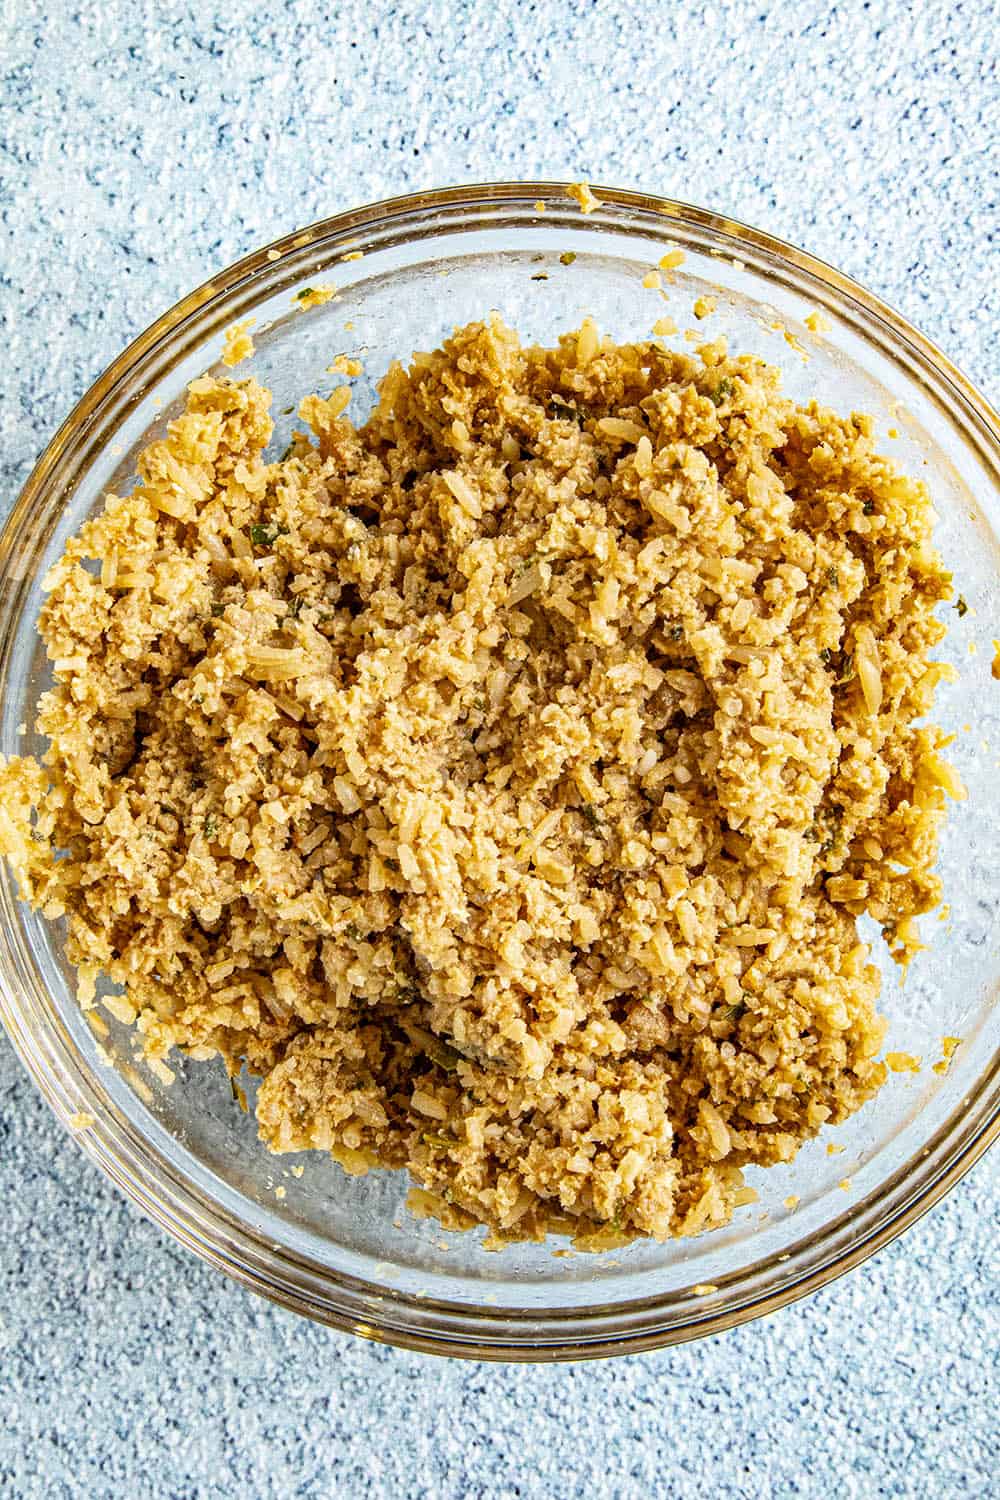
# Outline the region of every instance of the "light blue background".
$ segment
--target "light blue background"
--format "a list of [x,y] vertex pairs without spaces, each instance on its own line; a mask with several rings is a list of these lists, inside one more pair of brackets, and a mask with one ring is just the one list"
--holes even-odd
[[[0,3],[0,332],[0,459],[7,505],[58,420],[126,341],[183,292],[258,243],[344,207],[409,189],[501,177],[588,177],[706,203],[796,241],[858,277],[915,321],[995,397],[998,389],[996,6],[985,3],[644,3],[361,3],[64,3]],[[997,1492],[996,1152],[945,1203],[873,1262],[804,1303],[710,1342],[608,1364],[518,1369],[446,1363],[366,1345],[295,1320],[217,1278],[130,1209],[55,1125],[6,1044],[0,1044],[0,1495],[18,1497],[432,1497],[436,1500],[739,1497],[985,1496]]]

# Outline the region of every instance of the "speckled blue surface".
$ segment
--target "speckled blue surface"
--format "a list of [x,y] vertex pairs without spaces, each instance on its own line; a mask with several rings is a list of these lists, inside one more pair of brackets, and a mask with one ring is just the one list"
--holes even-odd
[[[0,6],[0,331],[0,461],[7,504],[57,421],[130,336],[189,287],[259,242],[342,207],[411,188],[501,177],[591,177],[704,202],[799,242],[863,280],[921,326],[995,396],[1000,374],[1000,320],[995,294],[1000,99],[994,74],[996,11],[991,3],[709,4],[385,3],[160,4],[51,0],[47,8],[6,0]],[[949,1497],[997,1495],[997,1154],[980,1164],[944,1204],[861,1271],[773,1318],[701,1344],[604,1365],[510,1369],[445,1363],[365,1345],[297,1321],[218,1279],[131,1210],[56,1126],[4,1042],[0,1043],[0,1495],[15,1497],[431,1497],[435,1500],[588,1497]]]

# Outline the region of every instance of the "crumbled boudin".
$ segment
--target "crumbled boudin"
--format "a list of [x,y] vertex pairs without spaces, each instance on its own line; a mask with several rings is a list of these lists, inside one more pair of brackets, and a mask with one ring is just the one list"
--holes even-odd
[[[56,678],[37,719],[51,746],[43,762],[10,760],[0,780],[0,843],[30,901],[67,921],[82,1003],[135,1021],[153,1061],[175,1048],[259,1073],[259,1132],[272,1151],[329,1150],[347,1169],[409,1168],[418,1206],[452,1225],[488,1224],[497,1237],[688,1234],[723,1223],[751,1194],[740,1169],[790,1160],[803,1141],[854,1111],[884,1083],[877,976],[855,920],[871,914],[903,962],[920,946],[913,919],[940,899],[933,864],[946,793],[963,794],[934,727],[916,727],[947,668],[927,660],[944,629],[932,612],[951,587],[930,544],[929,497],[874,450],[871,421],[784,399],[777,370],[715,342],[690,355],[602,339],[590,319],[553,348],[525,348],[495,317],[388,371],[375,412],[357,431],[343,415],[347,390],[301,402],[302,432],[280,461],[267,461],[269,393],[253,381],[194,380],[184,414],[140,457],[140,485],[86,524],[51,572],[41,626]],[[97,1002],[100,974],[122,992]]]

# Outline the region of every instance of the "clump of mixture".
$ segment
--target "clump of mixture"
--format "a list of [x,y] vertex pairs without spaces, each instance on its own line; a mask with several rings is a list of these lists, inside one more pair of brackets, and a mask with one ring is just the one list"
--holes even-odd
[[[140,458],[140,484],[87,524],[51,572],[41,627],[56,678],[37,719],[51,746],[43,760],[12,759],[0,776],[0,844],[29,900],[67,925],[83,1003],[134,1021],[153,1061],[175,1049],[260,1075],[256,1118],[271,1151],[328,1151],[351,1172],[405,1167],[420,1186],[413,1201],[451,1226],[488,1225],[496,1238],[688,1234],[719,1225],[752,1196],[741,1169],[790,1160],[804,1141],[858,1109],[885,1081],[877,974],[855,924],[867,912],[904,962],[919,945],[913,918],[940,899],[933,863],[946,792],[962,795],[934,727],[915,727],[948,669],[927,659],[945,629],[932,614],[951,586],[930,543],[929,497],[875,451],[870,420],[786,400],[775,368],[708,343],[693,358],[647,342],[617,346],[588,321],[553,348],[527,348],[496,317],[387,372],[372,416],[357,430],[344,414],[346,391],[301,402],[302,432],[279,461],[267,460],[269,393],[252,380],[196,379],[184,412]],[[98,1002],[99,975],[121,992]]]

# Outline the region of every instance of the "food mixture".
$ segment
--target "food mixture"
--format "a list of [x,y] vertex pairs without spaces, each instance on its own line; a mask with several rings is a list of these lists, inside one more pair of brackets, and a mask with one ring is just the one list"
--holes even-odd
[[933,863],[946,794],[963,795],[935,727],[915,727],[949,668],[927,658],[945,630],[932,613],[951,588],[932,546],[929,496],[875,451],[871,420],[785,399],[777,369],[716,342],[684,355],[651,341],[617,346],[588,319],[554,348],[526,347],[495,317],[388,371],[373,415],[357,430],[345,414],[349,388],[301,401],[302,431],[280,459],[268,458],[270,394],[252,379],[195,379],[184,412],[140,457],[138,486],[85,525],[50,573],[40,627],[56,679],[38,711],[47,755],[8,761],[0,775],[0,844],[30,902],[66,922],[82,1003],[136,1024],[147,1057],[163,1071],[172,1048],[259,1075],[256,1119],[272,1152],[326,1151],[351,1172],[405,1167],[419,1186],[410,1201],[450,1226],[488,1225],[495,1242],[569,1231],[584,1245],[617,1236],[683,1236],[720,1225],[753,1196],[741,1169],[789,1161],[805,1140],[856,1111],[885,1081],[877,974],[855,924],[867,912],[904,963],[920,945],[914,919],[940,899]]

